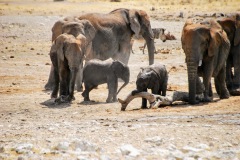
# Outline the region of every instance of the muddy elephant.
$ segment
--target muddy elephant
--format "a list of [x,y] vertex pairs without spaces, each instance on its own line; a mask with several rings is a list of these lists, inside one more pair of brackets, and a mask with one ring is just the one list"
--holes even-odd
[[[58,99],[55,100],[58,102],[69,102],[75,99],[74,96],[74,89],[76,77],[81,73],[80,69],[82,65],[86,53],[86,49],[94,36],[93,31],[94,29],[90,22],[86,20],[82,20],[82,21],[77,23],[75,22],[69,23],[63,26],[63,31],[66,32],[56,38],[51,48],[50,52],[50,56],[54,69],[54,82],[55,82],[51,96],[53,98],[57,98],[58,94],[59,86],[60,82],[60,95]],[[91,33],[90,35],[89,30]]]
[[[118,60],[124,63],[124,64],[128,64],[131,48],[130,42],[133,35],[142,35],[147,43],[149,60],[149,64],[154,64],[154,40],[153,33],[151,28],[150,19],[148,15],[145,11],[141,10],[129,9],[125,9],[121,8],[123,9],[118,9],[114,10],[107,14],[88,13],[77,17],[69,17],[63,21],[67,22],[78,19],[79,20],[85,19],[90,21],[94,27],[96,31],[96,35],[93,40],[87,56],[87,60],[95,58],[97,59],[104,60],[111,58]],[[55,24],[52,31],[53,38],[57,36],[60,32],[55,30],[54,28],[62,28]],[[45,86],[45,90],[51,88],[51,84],[52,80],[51,77],[52,73],[51,71],[48,82]]]
[[218,22],[222,27],[227,34],[229,40],[231,44],[231,47],[229,55],[227,60],[226,71],[226,79],[227,87],[231,95],[240,95],[240,16],[238,13],[236,16],[232,17],[219,19]]
[[[183,27],[181,40],[183,49],[185,53],[186,57],[187,68],[188,76],[189,100],[189,104],[195,104],[199,102],[196,99],[196,93],[199,94],[203,92],[204,96],[204,101],[208,102],[212,100],[213,95],[211,85],[211,77],[214,77],[215,84],[216,90],[221,99],[225,98],[229,98],[229,93],[227,89],[225,81],[226,73],[226,61],[229,53],[230,47],[230,43],[225,32],[219,24],[214,20],[210,20],[205,22],[199,23],[194,23],[188,20]],[[199,76],[203,76],[203,85],[199,77]]]
[[[106,83],[107,83],[108,89],[108,96],[106,102],[108,103],[117,101],[117,95],[121,90],[124,87],[129,83],[130,74],[129,67],[121,62],[117,60],[115,60],[109,59],[104,61],[96,59],[91,59],[93,60],[88,61],[84,67],[83,72],[83,80],[85,88],[85,89],[82,94],[83,98],[84,96],[84,101],[90,101],[89,94],[90,91],[94,88],[101,84]],[[117,92],[118,84],[118,78],[122,79],[125,83],[120,87],[118,91]]]
[[[161,96],[166,96],[167,87],[168,79],[168,73],[166,69],[165,65],[161,64],[155,64],[148,66],[149,67],[142,68],[137,77],[136,84],[136,91],[135,89],[132,93],[133,95],[140,92],[147,92],[147,89],[151,89],[151,92],[154,94],[163,95]],[[147,108],[147,101],[144,97],[142,100],[142,104],[141,108]]]

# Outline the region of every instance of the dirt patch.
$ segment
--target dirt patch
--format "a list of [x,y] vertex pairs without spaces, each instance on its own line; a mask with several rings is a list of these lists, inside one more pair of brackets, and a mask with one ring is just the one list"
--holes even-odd
[[[187,104],[168,106],[164,108],[141,110],[141,99],[134,99],[124,112],[120,111],[121,107],[120,103],[105,103],[107,96],[106,85],[102,85],[90,93],[90,98],[96,101],[91,103],[84,103],[81,93],[75,92],[76,100],[69,104],[55,105],[50,96],[50,92],[43,90],[50,70],[50,59],[48,54],[51,46],[51,28],[55,21],[64,16],[95,11],[105,13],[117,8],[134,8],[146,10],[151,16],[151,22],[153,27],[167,28],[178,40],[164,42],[156,40],[156,50],[169,52],[155,54],[155,61],[165,64],[169,73],[168,93],[175,91],[187,91],[187,74],[184,54],[181,48],[180,38],[183,25],[187,17],[194,16],[198,18],[210,17],[216,12],[215,16],[221,16],[220,13],[229,14],[233,11],[239,11],[239,2],[235,1],[227,2],[213,1],[206,5],[204,1],[181,1],[182,5],[174,1],[124,1],[120,2],[96,1],[92,2],[86,1],[71,1],[55,2],[48,0],[39,1],[8,1],[0,2],[0,27],[2,31],[0,35],[0,146],[0,159],[100,159],[104,160],[111,159],[240,159],[240,115],[239,108],[240,101],[239,97],[232,97],[220,101],[214,89],[214,103],[201,103],[194,106]],[[118,97],[123,98],[135,88],[135,81],[140,68],[148,65],[147,50],[145,55],[139,48],[144,43],[140,41],[136,41],[133,46],[135,54],[131,55],[129,63],[131,75],[129,84],[120,92]],[[182,11],[183,17],[179,16]]]

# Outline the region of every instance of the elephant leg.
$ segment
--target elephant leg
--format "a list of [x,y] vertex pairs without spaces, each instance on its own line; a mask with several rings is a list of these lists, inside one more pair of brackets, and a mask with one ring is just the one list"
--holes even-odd
[[143,54],[145,54],[144,49],[145,51],[146,46],[146,42],[145,41],[143,48]]
[[239,64],[240,60],[240,54],[239,56],[240,49],[237,50],[237,49],[236,50],[239,52],[235,52],[234,56],[233,54],[233,65],[234,69],[233,84],[233,91],[234,93],[232,94],[236,95],[240,95],[240,62]]
[[59,72],[61,73],[59,73],[60,77],[60,96],[68,96],[69,92],[69,83],[68,83],[69,81],[70,73],[68,69],[68,68],[65,67],[64,64],[59,64],[61,65],[60,68]]
[[226,99],[230,97],[225,81],[226,75],[225,68],[223,67],[220,71],[218,75],[214,78],[215,83],[215,87],[220,98],[221,99]]
[[78,68],[74,67],[72,68],[70,68],[70,76],[69,91],[69,101],[74,100],[75,100],[74,93],[75,82],[78,71]]
[[58,70],[55,66],[54,73],[54,77],[55,81],[54,79],[55,82],[51,96],[51,98],[57,98],[58,93],[59,89],[59,75]]
[[117,95],[118,81],[117,76],[113,81],[112,83],[112,81],[108,81],[107,83],[108,87],[108,96],[106,100],[107,103],[116,102],[117,100]]
[[82,82],[83,80],[83,63],[81,63],[81,64],[78,71],[76,78],[76,89],[78,92],[82,92],[83,90]]
[[[147,109],[147,99],[143,98],[142,99],[142,104],[141,108],[143,109]],[[141,91],[143,92],[147,92],[147,88],[143,90]]]
[[118,60],[127,65],[130,57],[131,48],[130,39],[128,39],[130,40],[126,39],[122,42],[120,42],[119,48],[119,52],[115,54],[112,58],[116,60]]
[[213,74],[213,60],[212,58],[210,59],[206,62],[203,63],[203,83],[205,88],[204,93],[204,100],[205,102],[209,102],[213,100],[211,99],[213,98],[209,97],[209,88],[211,85],[210,86],[211,80],[211,78]]
[[44,85],[45,90],[52,90],[55,83],[54,73],[54,69],[53,65],[51,65],[51,69],[49,75],[48,81],[45,85],[45,87]]
[[233,77],[232,68],[233,64],[232,63],[232,58],[230,54],[229,56],[226,63],[226,81],[227,87],[230,92],[233,90]]
[[82,93],[83,98],[84,96],[84,101],[90,101],[89,95],[90,91],[96,87],[97,87],[97,85],[93,85],[85,84],[85,89]]

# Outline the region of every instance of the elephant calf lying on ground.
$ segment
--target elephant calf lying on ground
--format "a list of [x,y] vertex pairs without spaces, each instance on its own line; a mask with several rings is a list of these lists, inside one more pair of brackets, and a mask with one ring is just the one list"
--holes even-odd
[[[137,78],[136,82],[137,90],[133,91],[133,95],[140,92],[147,92],[147,89],[151,89],[152,93],[160,95],[165,96],[166,94],[168,79],[168,73],[166,69],[165,65],[159,64],[154,64],[144,68],[142,68],[142,69],[138,75]],[[142,108],[147,108],[147,101],[144,97],[142,100]]]
[[[110,59],[103,61],[97,59],[93,59],[93,60],[88,61],[84,67],[83,72],[83,80],[85,88],[85,89],[82,94],[83,98],[84,96],[84,101],[90,101],[89,96],[89,92],[94,88],[101,84],[106,83],[107,83],[108,87],[108,97],[106,101],[108,103],[117,101],[117,95],[123,87],[125,87],[129,82],[130,73],[129,68],[128,66],[119,61],[115,60],[114,61]],[[124,83],[119,89],[117,93],[118,83],[118,78],[121,78],[124,82]]]
[[86,30],[83,29],[87,27],[85,26],[91,27],[91,25],[88,21],[84,20],[82,21],[69,23],[63,26],[63,31],[65,33],[58,36],[51,47],[50,56],[54,69],[54,76],[55,82],[52,94],[51,95],[52,98],[57,98],[59,87],[60,82],[60,94],[59,98],[54,101],[58,102],[69,102],[74,99],[74,89],[76,77],[80,75],[79,67],[82,66],[83,61],[86,50],[86,46],[91,42],[91,38],[87,36]]

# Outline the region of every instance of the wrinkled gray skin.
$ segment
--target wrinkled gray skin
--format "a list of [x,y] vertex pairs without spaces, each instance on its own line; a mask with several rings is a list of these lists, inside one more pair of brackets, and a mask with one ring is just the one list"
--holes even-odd
[[[57,98],[58,94],[59,86],[60,82],[60,95],[58,99],[55,100],[58,102],[69,102],[74,99],[74,89],[76,77],[81,73],[80,68],[82,65],[86,51],[87,46],[91,41],[93,36],[92,33],[92,29],[94,29],[90,22],[86,20],[82,20],[81,22],[72,22],[67,24],[63,26],[63,30],[65,33],[57,37],[52,46],[50,52],[50,56],[54,69],[54,78],[55,82],[51,96],[53,98]],[[88,32],[91,31],[91,34]]]
[[[124,63],[124,64],[128,64],[131,48],[130,42],[133,35],[142,35],[146,41],[148,49],[149,60],[149,64],[154,64],[154,39],[150,23],[150,19],[146,12],[141,10],[127,9],[117,9],[107,14],[91,13],[82,15],[77,18],[79,20],[85,19],[90,21],[94,27],[96,31],[96,35],[92,42],[92,46],[88,48],[87,60],[95,58],[102,60],[107,60],[105,59],[112,58],[118,60]],[[52,35],[53,39],[57,37],[61,32],[61,26],[63,22],[75,21],[76,17],[68,17],[61,22],[57,22],[53,27],[52,31]],[[45,89],[51,89],[53,79],[51,78],[52,72],[52,68],[51,71],[48,82],[45,86]]]
[[229,40],[231,44],[231,47],[229,55],[227,60],[226,73],[226,79],[227,87],[231,95],[240,95],[240,15],[237,14],[236,16],[229,18],[225,18],[218,20],[218,22],[222,27],[227,34]]
[[[129,68],[128,66],[119,61],[115,60],[114,61],[110,59],[103,61],[97,59],[93,59],[93,60],[88,61],[84,67],[83,72],[83,80],[85,88],[85,89],[82,94],[83,98],[84,96],[84,101],[90,101],[89,94],[90,91],[94,88],[101,84],[107,83],[108,89],[108,97],[106,101],[108,103],[117,101],[117,95],[123,87],[125,87],[129,82],[130,73]],[[118,83],[118,78],[121,78],[124,82],[124,83],[119,89],[117,93]]]
[[[133,95],[140,92],[147,92],[147,89],[151,89],[151,92],[154,94],[165,96],[166,96],[167,87],[168,79],[168,74],[165,65],[159,64],[154,64],[142,69],[137,76],[136,84],[137,88],[137,89],[132,92]],[[147,108],[147,101],[144,97],[142,100],[142,107],[140,108]]]
[[[212,92],[211,81],[211,77],[214,77],[216,90],[221,99],[225,98],[229,98],[229,93],[227,89],[225,81],[226,73],[226,62],[229,52],[230,47],[230,43],[225,32],[223,31],[221,26],[214,20],[209,20],[211,21],[200,23],[195,23],[188,21],[185,24],[183,28],[181,40],[182,42],[182,47],[184,51],[186,56],[187,70],[188,74],[189,96],[189,104],[195,104],[199,102],[196,99],[196,94],[204,93],[204,101],[208,102],[212,100],[213,93]],[[203,76],[203,86],[199,77],[199,76]]]

